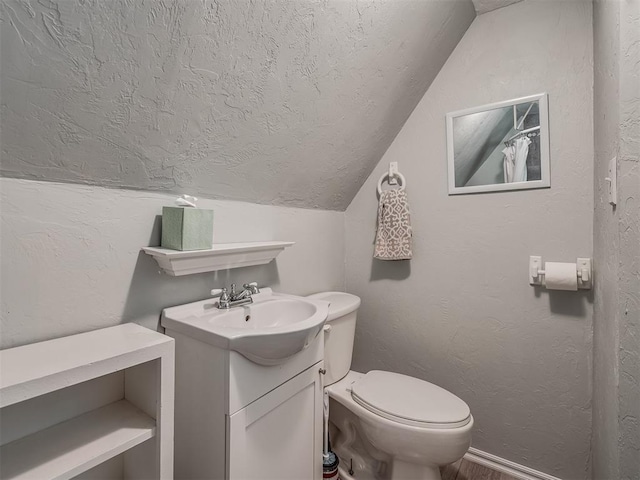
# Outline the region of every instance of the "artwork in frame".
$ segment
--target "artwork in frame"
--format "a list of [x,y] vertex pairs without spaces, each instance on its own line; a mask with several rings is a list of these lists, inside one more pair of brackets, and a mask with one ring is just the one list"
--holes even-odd
[[542,188],[550,187],[548,99],[547,93],[543,93],[449,113],[446,117],[447,127],[448,183],[449,195],[499,191]]

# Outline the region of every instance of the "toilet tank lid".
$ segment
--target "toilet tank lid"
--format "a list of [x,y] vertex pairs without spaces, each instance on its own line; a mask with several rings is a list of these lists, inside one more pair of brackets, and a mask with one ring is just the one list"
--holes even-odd
[[310,298],[326,301],[330,303],[327,321],[328,322],[357,310],[361,304],[361,300],[358,296],[343,292],[322,292],[307,296]]
[[373,370],[369,372],[352,385],[352,399],[382,416],[407,424],[429,424],[443,428],[457,427],[469,423],[470,410],[467,404],[452,393],[438,386],[416,378],[391,372]]

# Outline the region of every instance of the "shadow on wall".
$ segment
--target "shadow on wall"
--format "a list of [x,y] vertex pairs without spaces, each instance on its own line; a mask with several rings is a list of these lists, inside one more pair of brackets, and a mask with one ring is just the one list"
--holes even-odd
[[539,286],[534,286],[535,295],[538,299],[542,294],[547,294],[549,299],[549,306],[552,313],[567,316],[579,318],[584,318],[587,314],[586,304],[593,304],[593,289],[589,290],[568,291],[556,290],[548,290]]
[[[210,298],[210,291],[214,288],[228,287],[232,283],[242,284],[255,281],[260,285],[274,286],[280,284],[280,279],[276,260],[264,265],[175,277],[163,273],[157,263],[152,257],[140,251],[138,256],[121,318],[121,323],[133,322],[141,324],[148,328],[157,329],[162,309],[173,306]],[[162,218],[159,214],[155,219],[148,245],[159,245]]]
[[411,271],[411,264],[409,260],[396,260],[390,261],[384,260],[372,259],[372,264],[370,276],[370,281],[383,280],[383,279],[394,280],[403,280],[409,278]]

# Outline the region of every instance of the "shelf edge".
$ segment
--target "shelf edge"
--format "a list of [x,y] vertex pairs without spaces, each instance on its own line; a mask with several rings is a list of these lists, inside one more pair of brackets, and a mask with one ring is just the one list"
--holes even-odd
[[156,247],[142,247],[143,251],[154,258],[162,270],[170,276],[178,276],[251,266],[267,264],[274,259],[286,248],[292,246],[296,242],[274,241],[267,242],[254,242],[219,244],[208,250],[182,251],[173,250]]

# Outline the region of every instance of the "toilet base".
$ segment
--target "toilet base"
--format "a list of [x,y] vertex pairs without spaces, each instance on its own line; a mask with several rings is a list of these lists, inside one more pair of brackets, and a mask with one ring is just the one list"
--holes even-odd
[[[389,480],[441,480],[441,475],[439,467],[430,467],[411,464],[407,464],[403,462],[395,462]],[[376,477],[369,472],[354,472],[354,475],[349,474],[348,468],[341,464],[338,468],[340,480],[377,480]]]
[[[341,466],[338,467],[339,475],[339,479],[342,480],[356,480],[355,477],[349,474],[346,468],[344,468]],[[359,475],[358,480],[371,480],[364,477],[360,477]]]
[[438,466],[428,466],[409,463],[397,460],[395,460],[392,465],[392,469],[390,477],[390,480],[441,480],[440,470]]

